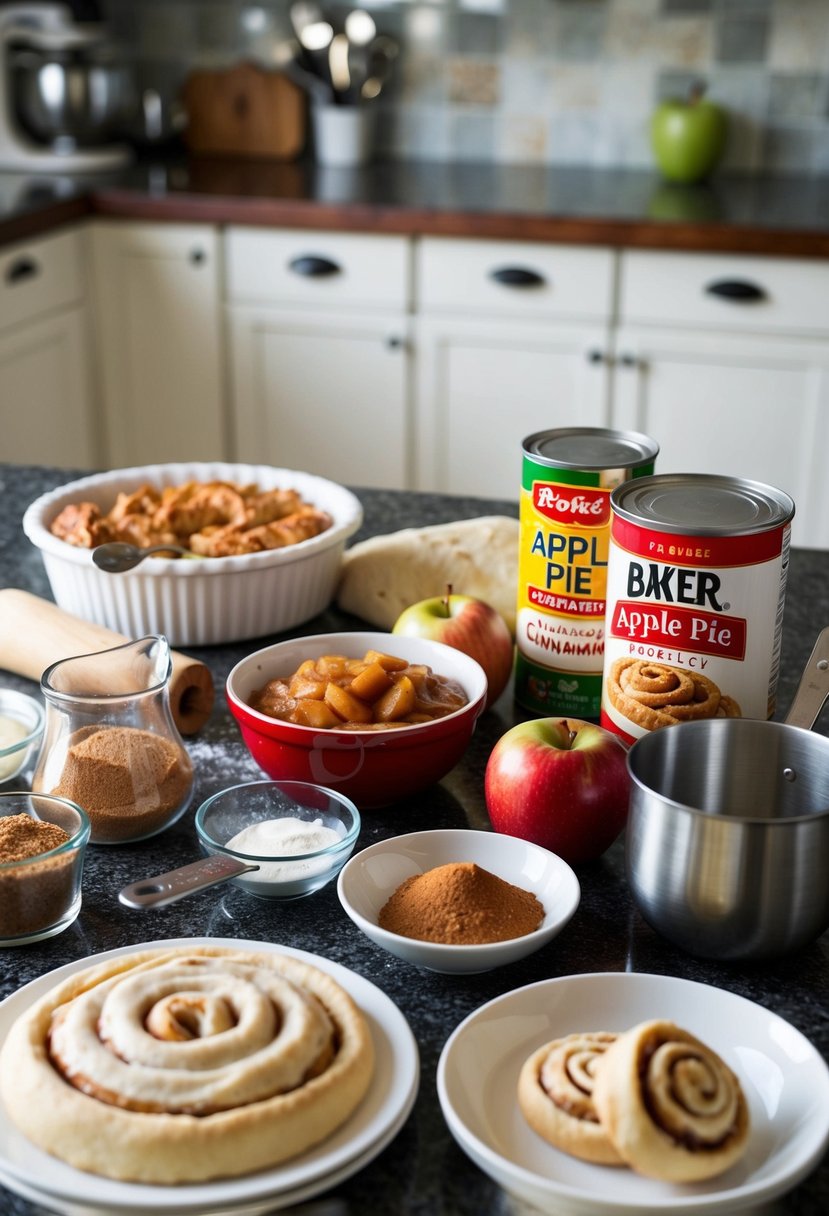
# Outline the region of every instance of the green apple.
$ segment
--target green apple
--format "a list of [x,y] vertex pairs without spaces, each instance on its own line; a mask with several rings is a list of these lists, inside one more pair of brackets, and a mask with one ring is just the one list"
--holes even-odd
[[507,684],[513,665],[514,649],[512,635],[504,620],[496,610],[488,604],[474,597],[451,593],[451,587],[444,596],[427,599],[412,605],[399,616],[392,630],[392,634],[427,638],[454,647],[477,661],[484,670],[488,682],[487,708],[500,696]]
[[704,100],[698,90],[685,99],[669,99],[662,102],[654,112],[651,125],[651,142],[658,166],[663,176],[670,181],[688,183],[700,181],[710,174],[717,164],[725,145],[727,122],[725,112],[717,105]]

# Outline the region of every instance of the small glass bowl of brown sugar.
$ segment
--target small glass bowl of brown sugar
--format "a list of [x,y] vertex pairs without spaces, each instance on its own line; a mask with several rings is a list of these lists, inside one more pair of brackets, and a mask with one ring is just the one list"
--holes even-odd
[[534,953],[560,933],[577,909],[581,891],[574,871],[559,856],[529,842],[499,833],[462,829],[413,832],[376,843],[351,858],[338,877],[338,894],[345,912],[375,944],[410,963],[443,973],[473,973],[487,971]]
[[65,929],[77,918],[81,906],[83,865],[91,824],[82,809],[67,799],[51,796],[18,792],[0,794],[0,947],[23,945],[56,935]]

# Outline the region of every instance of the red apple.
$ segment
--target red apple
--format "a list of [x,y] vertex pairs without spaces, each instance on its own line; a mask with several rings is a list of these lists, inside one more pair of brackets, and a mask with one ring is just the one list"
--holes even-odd
[[486,602],[470,596],[452,593],[450,588],[445,596],[427,599],[410,606],[399,616],[392,630],[393,634],[426,638],[454,647],[476,660],[484,670],[488,681],[487,708],[500,696],[506,686],[513,667],[513,641],[511,633],[502,616]]
[[523,838],[550,850],[572,864],[596,859],[612,844],[625,825],[629,806],[630,780],[626,763],[626,749],[617,736],[600,726],[577,719],[539,718],[516,725],[500,738],[490,754],[485,773],[485,799],[494,830]]

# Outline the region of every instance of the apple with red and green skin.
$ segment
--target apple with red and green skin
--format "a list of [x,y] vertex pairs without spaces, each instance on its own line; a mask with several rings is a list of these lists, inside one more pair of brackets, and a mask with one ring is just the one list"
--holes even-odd
[[504,619],[491,605],[475,597],[452,593],[450,588],[444,596],[426,599],[410,606],[398,618],[392,630],[393,634],[425,638],[443,643],[461,651],[477,661],[486,673],[488,687],[486,709],[500,696],[506,686],[512,671],[514,656],[513,638]]
[[698,88],[686,99],[673,98],[665,100],[656,108],[651,120],[651,141],[657,164],[664,178],[672,182],[689,183],[701,181],[713,171],[722,153],[726,141],[727,123],[724,111],[716,105],[702,99],[702,90]]
[[485,799],[492,826],[496,831],[519,837],[551,850],[570,864],[596,860],[612,844],[626,824],[629,804],[630,786],[625,747],[615,734],[598,725],[574,718],[542,718],[526,721],[510,729],[498,740],[489,757],[485,773]]

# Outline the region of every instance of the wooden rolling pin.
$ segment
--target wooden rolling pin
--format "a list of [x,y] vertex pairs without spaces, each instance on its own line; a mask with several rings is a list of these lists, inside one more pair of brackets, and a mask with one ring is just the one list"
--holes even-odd
[[[121,634],[68,613],[52,603],[23,590],[9,588],[0,590],[0,668],[37,681],[47,667],[60,660],[110,649],[130,640]],[[184,735],[196,734],[208,719],[214,702],[215,692],[211,673],[203,663],[176,651],[171,651],[172,671],[169,689],[171,710],[178,729]]]

